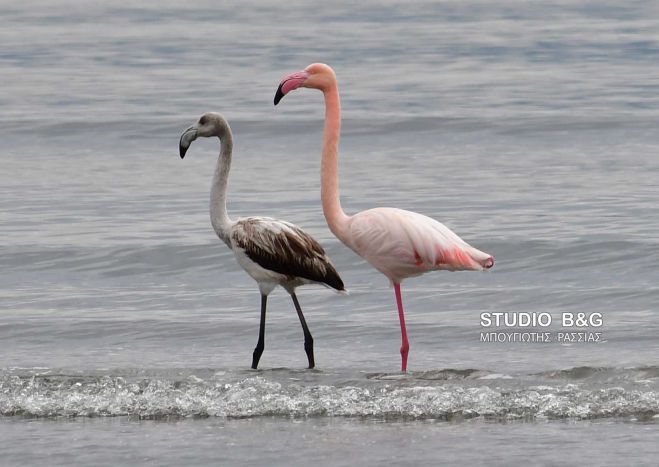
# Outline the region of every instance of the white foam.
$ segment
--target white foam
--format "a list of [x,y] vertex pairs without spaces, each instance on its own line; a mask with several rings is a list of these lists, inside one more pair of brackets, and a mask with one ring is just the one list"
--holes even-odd
[[[36,417],[131,416],[152,419],[174,417],[249,417],[268,416],[299,417],[356,417],[438,419],[446,420],[478,417],[512,419],[542,418],[557,419],[567,418],[586,419],[609,417],[634,417],[647,420],[659,415],[659,393],[650,390],[626,389],[620,387],[585,389],[573,384],[558,386],[532,386],[514,390],[485,386],[468,387],[452,383],[437,385],[406,387],[407,381],[366,382],[349,386],[306,384],[295,382],[280,383],[259,375],[232,382],[218,381],[216,374],[209,380],[191,375],[182,380],[150,379],[128,381],[121,377],[101,376],[44,377],[7,375],[0,377],[0,413],[4,415],[24,415]],[[495,375],[486,375],[491,380]]]

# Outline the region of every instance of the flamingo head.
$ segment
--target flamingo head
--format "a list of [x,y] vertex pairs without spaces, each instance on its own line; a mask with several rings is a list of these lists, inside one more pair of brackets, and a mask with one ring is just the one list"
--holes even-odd
[[303,70],[287,75],[280,83],[274,98],[274,105],[277,105],[282,98],[290,92],[300,87],[314,88],[323,90],[335,83],[336,79],[334,72],[328,65],[320,63],[315,63],[310,65]]
[[212,112],[207,112],[200,117],[196,123],[184,131],[180,138],[179,145],[179,155],[183,159],[190,145],[199,137],[207,137],[216,136],[222,139],[231,132],[228,122],[223,116],[218,113]]

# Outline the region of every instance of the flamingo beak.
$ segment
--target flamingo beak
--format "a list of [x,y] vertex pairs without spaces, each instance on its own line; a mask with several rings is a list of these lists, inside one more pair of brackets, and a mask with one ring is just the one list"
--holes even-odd
[[279,85],[274,98],[274,105],[277,105],[283,97],[291,91],[296,89],[302,86],[309,77],[310,73],[304,70],[292,74],[283,79]]
[[274,105],[276,106],[284,96],[284,94],[282,90],[284,82],[280,83],[277,89],[274,99]]
[[184,158],[187,151],[191,144],[197,137],[197,131],[198,131],[196,126],[192,126],[185,130],[181,136],[179,144],[179,153],[182,160]]

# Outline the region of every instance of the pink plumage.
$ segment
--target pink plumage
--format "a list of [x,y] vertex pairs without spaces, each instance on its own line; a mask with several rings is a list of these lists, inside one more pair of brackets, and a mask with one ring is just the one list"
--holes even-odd
[[349,233],[346,244],[391,280],[392,283],[400,283],[405,278],[417,276],[430,271],[439,270],[482,270],[491,268],[494,263],[493,257],[469,245],[453,232],[438,221],[418,213],[394,208],[374,208],[356,214],[349,218]]
[[324,214],[331,231],[346,245],[352,249],[390,279],[395,289],[402,337],[401,356],[403,373],[407,368],[409,345],[405,322],[400,285],[403,279],[436,270],[485,270],[494,266],[494,257],[471,246],[440,222],[418,213],[394,208],[374,208],[349,216],[341,208],[338,185],[338,146],[340,137],[341,115],[338,87],[334,72],[328,65],[316,63],[308,66],[305,70],[288,75],[279,85],[274,100],[275,105],[288,93],[300,87],[314,88],[323,91],[326,110],[321,170],[321,196]]

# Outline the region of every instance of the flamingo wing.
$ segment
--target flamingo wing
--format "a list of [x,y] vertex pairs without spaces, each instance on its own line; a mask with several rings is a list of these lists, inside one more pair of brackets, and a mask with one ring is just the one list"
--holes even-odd
[[470,246],[457,235],[438,221],[418,213],[394,208],[375,208],[355,214],[350,220],[351,247],[393,281],[398,282],[404,278],[419,275],[432,270],[481,270],[493,266],[493,259],[490,255]]
[[288,222],[266,217],[251,217],[238,220],[233,227],[231,235],[232,243],[243,250],[248,258],[263,268],[293,278],[300,278],[315,282],[322,283],[340,291],[344,290],[344,284],[321,245],[311,236],[295,225]]

